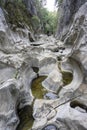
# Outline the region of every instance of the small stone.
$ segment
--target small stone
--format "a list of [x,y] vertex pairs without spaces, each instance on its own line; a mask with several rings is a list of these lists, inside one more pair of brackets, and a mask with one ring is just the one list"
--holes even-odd
[[58,130],[56,126],[54,125],[49,125],[45,126],[42,130]]
[[57,99],[59,97],[55,94],[50,92],[45,94],[44,98],[49,99]]

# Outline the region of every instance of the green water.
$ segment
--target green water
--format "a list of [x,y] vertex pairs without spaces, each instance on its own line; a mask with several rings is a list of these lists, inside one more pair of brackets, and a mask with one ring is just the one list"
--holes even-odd
[[62,72],[61,66],[61,62],[58,62],[58,67],[62,75],[63,81],[63,86],[70,84],[73,79],[73,74],[71,72],[63,71]]
[[[34,120],[32,115],[33,113],[32,107],[31,106],[27,106],[22,109],[18,111],[18,115],[20,120],[20,122],[16,130],[31,130]],[[42,81],[43,81],[48,77],[44,76],[41,76],[36,78],[32,81],[31,88],[33,96],[37,99],[44,99],[44,95],[46,95],[46,94],[52,98],[49,99],[53,99],[54,98],[55,100],[56,95],[52,95],[52,93],[49,93],[42,85]],[[71,82],[73,78],[73,77],[72,73],[63,71],[62,73],[63,79],[63,84],[64,86],[70,84],[68,83],[72,83]]]
[[[32,91],[33,96],[37,99],[44,99],[44,94],[45,96],[48,92],[42,85],[42,80],[43,82],[46,78],[46,76],[41,76],[37,78],[32,81],[31,89]],[[63,86],[70,84],[73,78],[73,76],[71,72],[62,71],[61,74],[62,72],[63,82]],[[48,95],[52,98],[49,99],[53,99],[54,98],[54,94],[53,97],[52,94],[48,93],[51,95]]]
[[68,72],[62,71],[63,82],[63,86],[70,84],[73,78],[73,74],[70,72]]
[[25,107],[19,111],[18,110],[18,114],[20,121],[20,122],[16,130],[31,130],[34,120],[32,115],[33,111],[31,106],[27,106]]
[[45,94],[46,94],[47,90],[42,86],[42,80],[43,82],[46,78],[46,76],[42,76],[38,77],[32,81],[31,89],[32,91],[33,96],[38,99],[43,99]]

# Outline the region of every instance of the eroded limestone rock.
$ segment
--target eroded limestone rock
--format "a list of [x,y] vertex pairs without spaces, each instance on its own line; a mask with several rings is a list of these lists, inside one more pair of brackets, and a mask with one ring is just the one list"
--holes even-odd
[[17,101],[19,96],[21,84],[19,83],[20,82],[14,79],[12,81],[12,79],[7,81],[2,85],[0,87],[0,107],[1,105],[0,110],[0,129],[6,130],[5,129],[11,130],[15,130],[19,121],[19,120],[17,116],[16,111]]
[[[72,41],[73,36],[75,36],[72,44],[75,45],[73,49],[74,53],[73,54],[71,49],[66,47],[63,49],[64,45],[63,42],[59,42],[59,45],[57,42],[52,36],[48,37],[42,35],[39,41],[32,43],[31,44],[28,37],[29,31],[26,27],[25,29],[18,28],[13,32],[6,23],[4,15],[0,8],[0,42],[0,75],[0,105],[1,103],[0,112],[0,126],[2,130],[16,130],[17,124],[19,123],[19,119],[17,115],[17,109],[22,110],[25,106],[29,106],[34,103],[33,111],[34,122],[32,130],[43,130],[53,128],[51,129],[70,130],[87,130],[87,102],[86,90],[87,92],[86,84],[83,79],[83,74],[85,74],[85,80],[87,77],[87,72],[83,73],[82,74],[83,70],[87,70],[87,64],[86,51],[87,53],[86,44],[86,21],[87,3],[85,3],[78,11],[75,16],[73,23],[65,39],[65,43],[70,40]],[[57,93],[61,85],[62,86],[57,96],[57,99],[51,100],[41,100],[37,99],[33,102],[34,98],[31,91],[31,86],[32,80],[38,76],[38,75],[42,76],[43,75],[48,76],[42,84],[49,90],[53,92]],[[73,74],[73,78],[71,83],[65,86],[63,86],[62,76],[61,69],[71,72]],[[67,60],[70,55],[71,52],[74,58]],[[34,71],[33,67],[39,68],[37,72]],[[57,57],[62,57],[61,61],[57,61]],[[62,63],[62,67],[58,67],[58,62]],[[79,63],[80,61],[83,67],[80,68]],[[78,28],[78,31],[75,30]],[[54,50],[58,49],[58,51]],[[62,47],[61,49],[60,44]],[[75,105],[76,102],[76,107]]]
[[42,82],[43,86],[49,90],[53,92],[57,93],[59,89],[63,84],[62,80],[62,76],[60,72],[56,69],[54,69],[48,76],[45,80],[45,81]]

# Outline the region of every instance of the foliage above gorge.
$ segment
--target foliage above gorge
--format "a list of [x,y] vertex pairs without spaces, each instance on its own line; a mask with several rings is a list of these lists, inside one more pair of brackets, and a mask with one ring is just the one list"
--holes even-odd
[[55,31],[57,24],[57,18],[56,15],[57,17],[57,12],[56,11],[52,12],[50,12],[45,8],[43,6],[40,2],[40,0],[36,0],[36,5],[37,15],[40,20],[40,27],[42,32],[44,33],[48,33],[53,34]]
[[[28,25],[30,29],[31,28],[36,34],[37,32],[44,33],[48,33],[52,34],[54,33],[56,28],[57,22],[56,12],[49,12],[45,7],[44,9],[43,5],[40,0],[0,0],[0,6],[1,6],[5,9],[7,13],[7,17],[8,23],[10,23],[12,26],[13,24],[16,25],[18,27],[25,27],[23,26]],[[35,12],[37,13],[34,13]]]

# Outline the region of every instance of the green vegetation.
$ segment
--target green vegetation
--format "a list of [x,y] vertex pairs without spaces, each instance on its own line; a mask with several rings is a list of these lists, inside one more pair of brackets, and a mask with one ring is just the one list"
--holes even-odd
[[46,16],[44,12],[43,14],[43,18],[42,21],[41,21],[44,29],[44,33],[49,33],[53,34],[55,32],[57,23],[57,18],[56,20],[57,16],[56,18],[56,12],[50,12],[46,10],[47,12],[46,11],[47,15]]
[[2,0],[0,0],[0,6],[4,5],[3,4]]
[[42,33],[45,33],[49,35],[50,34],[56,33],[55,32],[57,25],[57,12],[56,11],[52,12],[50,12],[45,8],[42,6],[39,0],[36,0],[36,6],[38,18],[40,19],[40,25]]
[[26,26],[24,25],[28,25],[30,29],[34,31],[36,33],[41,32],[39,33],[44,33],[49,35],[54,33],[57,25],[57,13],[55,12],[50,12],[45,8],[43,6],[40,1],[41,0],[35,0],[32,6],[34,6],[36,10],[37,14],[38,15],[32,14],[31,14],[27,8],[25,2],[24,4],[23,0],[13,0],[15,1],[8,0],[3,2],[3,0],[0,0],[0,6],[2,6],[6,11],[7,12],[6,15],[8,22],[9,23],[12,25],[16,25],[14,27],[14,31],[16,27],[22,27],[22,28]]
[[40,19],[38,18],[39,17],[34,15],[31,19],[32,23],[32,26],[35,33],[37,32],[40,26]]
[[22,1],[22,0],[17,1],[15,0],[13,1],[15,2],[9,2],[9,1],[5,3],[4,7],[8,13],[8,14],[7,18],[9,23],[12,24],[16,25],[18,27],[24,27],[24,26],[26,23],[29,27],[31,24],[29,18],[30,17],[23,2]]

